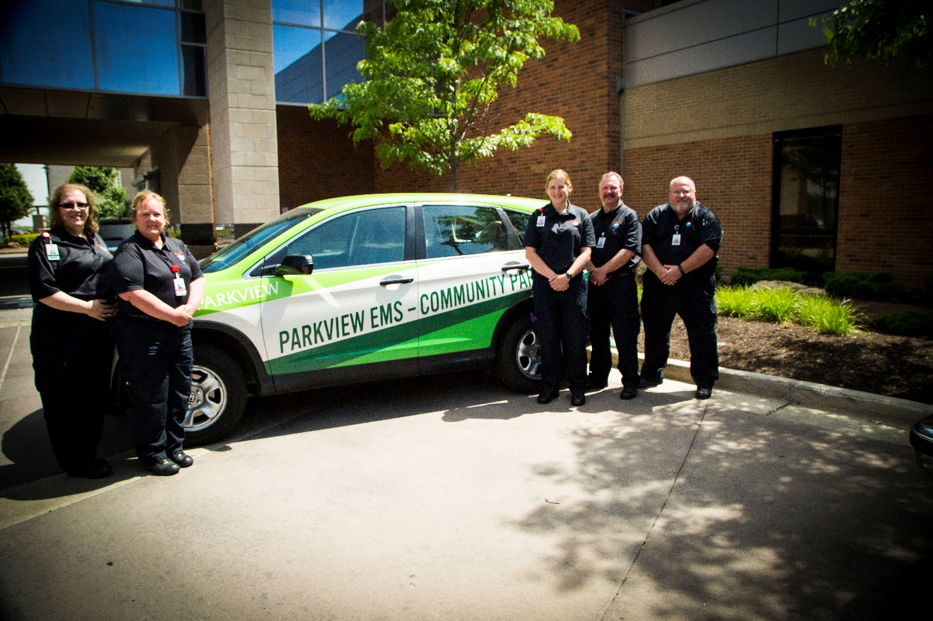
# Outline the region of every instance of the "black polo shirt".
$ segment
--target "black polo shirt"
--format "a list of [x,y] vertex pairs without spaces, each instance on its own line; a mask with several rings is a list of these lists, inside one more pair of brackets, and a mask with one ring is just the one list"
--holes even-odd
[[633,210],[621,202],[616,208],[607,212],[601,208],[589,216],[591,222],[593,226],[596,243],[592,251],[591,260],[595,267],[603,266],[622,250],[629,250],[636,253],[625,265],[611,273],[610,277],[631,272],[641,259],[642,228],[637,215]]
[[550,204],[534,211],[531,216],[524,237],[524,246],[534,248],[545,263],[558,275],[567,272],[584,247],[595,247],[595,240],[592,224],[589,219],[589,214],[583,209],[571,204],[562,215]]
[[[187,303],[191,282],[202,277],[200,267],[184,243],[177,239],[162,235],[163,248],[159,248],[152,242],[138,232],[120,244],[112,265],[112,280],[116,294],[137,290],[146,290],[171,307],[176,308]],[[138,318],[151,318],[128,302],[120,299],[120,312]],[[177,272],[184,280],[186,293],[182,296],[176,296],[174,282],[176,274],[172,267],[177,268]]]
[[[716,216],[697,201],[683,219],[679,219],[673,208],[668,204],[661,205],[653,209],[645,218],[642,224],[643,235],[642,239],[643,245],[649,245],[661,263],[667,265],[679,265],[688,258],[702,245],[707,245],[717,254],[724,233]],[[687,277],[696,278],[713,275],[719,257],[715,257],[701,267],[687,274]],[[674,244],[676,234],[680,234],[679,245]]]
[[27,260],[29,284],[33,300],[37,302],[60,291],[82,300],[108,299],[113,296],[107,268],[113,259],[100,235],[78,236],[72,235],[63,227],[56,227],[34,239],[28,251]]

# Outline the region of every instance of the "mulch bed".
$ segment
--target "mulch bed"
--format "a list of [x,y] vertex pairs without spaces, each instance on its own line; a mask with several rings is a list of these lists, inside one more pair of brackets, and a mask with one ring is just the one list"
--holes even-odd
[[[822,335],[802,326],[772,324],[720,316],[718,332],[720,367],[760,373],[807,381],[933,404],[933,341],[921,338],[894,336],[873,332],[861,332],[853,336],[838,336]],[[672,331],[671,344],[671,358],[690,361],[689,348],[682,322],[677,317]]]

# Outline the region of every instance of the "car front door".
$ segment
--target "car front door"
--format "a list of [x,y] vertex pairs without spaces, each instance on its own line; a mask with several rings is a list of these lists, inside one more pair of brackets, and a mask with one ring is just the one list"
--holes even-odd
[[406,250],[411,209],[403,204],[338,214],[303,233],[265,259],[269,267],[282,263],[285,256],[311,256],[314,264],[313,273],[276,275],[267,267],[262,278],[275,286],[277,293],[263,301],[262,327],[268,358],[266,367],[280,391],[292,384],[311,387],[417,374],[417,286],[415,282],[416,263],[405,258],[413,253]]

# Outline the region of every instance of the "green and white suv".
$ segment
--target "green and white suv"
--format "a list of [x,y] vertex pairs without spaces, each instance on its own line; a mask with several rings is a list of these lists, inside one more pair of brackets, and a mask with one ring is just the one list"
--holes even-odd
[[531,271],[520,242],[531,212],[545,203],[541,200],[465,194],[385,194],[329,199],[298,207],[269,222],[201,262],[206,284],[205,297],[193,327],[195,361],[192,390],[186,427],[193,443],[215,442],[229,433],[242,417],[248,395],[259,396],[345,384],[437,373],[467,368],[490,369],[512,390],[530,394],[539,390],[539,360],[531,320]]

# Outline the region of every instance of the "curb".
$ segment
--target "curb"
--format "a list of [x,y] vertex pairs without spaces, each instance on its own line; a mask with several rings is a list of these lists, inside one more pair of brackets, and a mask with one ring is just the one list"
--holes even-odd
[[[738,370],[720,368],[720,378],[714,388],[736,392],[748,393],[765,397],[783,399],[792,404],[814,409],[828,410],[840,408],[854,410],[865,416],[882,418],[910,425],[926,415],[933,414],[933,405],[849,389]],[[688,362],[670,360],[665,370],[665,378],[693,384]]]

